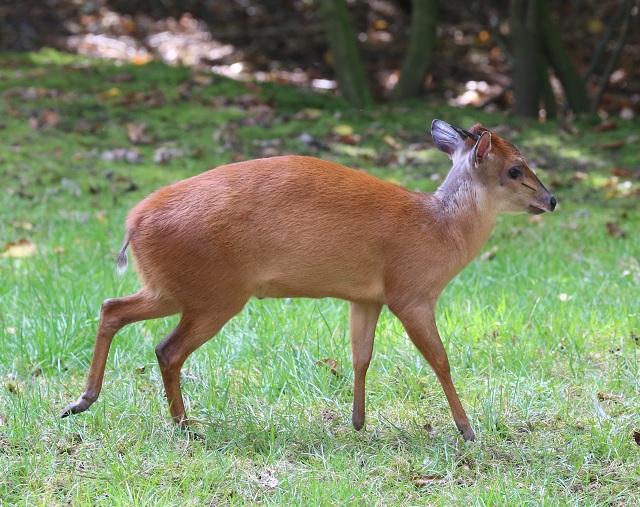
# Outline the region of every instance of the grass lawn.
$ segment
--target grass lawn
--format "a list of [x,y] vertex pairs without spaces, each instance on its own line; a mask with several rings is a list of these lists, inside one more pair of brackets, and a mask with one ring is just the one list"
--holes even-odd
[[[276,86],[240,83],[162,65],[122,66],[47,52],[0,55],[0,478],[0,506],[166,506],[241,505],[640,506],[640,448],[633,435],[640,430],[640,177],[639,122],[618,120],[616,129],[594,132],[595,122],[578,122],[572,135],[558,129],[555,123],[542,124],[424,101],[354,113],[334,98]],[[381,316],[367,386],[367,424],[360,433],[351,428],[352,379],[346,302],[331,300],[254,300],[214,338],[190,357],[183,369],[183,393],[201,438],[194,440],[174,428],[164,398],[153,346],[177,323],[175,317],[128,326],[115,337],[100,398],[86,413],[60,420],[59,411],[82,393],[102,300],[135,292],[138,282],[132,270],[119,277],[114,258],[121,245],[124,217],[130,207],[157,187],[230,161],[287,153],[308,154],[339,161],[416,190],[434,190],[449,168],[448,160],[428,139],[431,120],[436,117],[467,128],[478,121],[517,144],[560,203],[555,213],[533,218],[526,215],[501,218],[483,253],[447,287],[438,304],[438,325],[450,357],[454,381],[478,438],[466,444],[457,433],[446,400],[434,374],[407,338],[399,322],[386,310]],[[600,147],[622,141],[614,150]]]

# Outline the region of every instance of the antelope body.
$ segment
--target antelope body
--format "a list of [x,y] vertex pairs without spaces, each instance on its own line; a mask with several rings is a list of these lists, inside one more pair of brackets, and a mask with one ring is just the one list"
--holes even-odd
[[454,166],[435,194],[417,193],[332,162],[307,157],[287,156],[242,162],[223,166],[158,190],[136,205],[127,216],[124,247],[118,256],[118,266],[126,267],[126,246],[130,246],[144,287],[136,294],[103,302],[92,362],[83,395],[63,410],[62,417],[84,411],[99,397],[108,353],[114,334],[128,323],[182,313],[177,327],[155,348],[172,417],[181,426],[188,426],[178,377],[184,361],[196,349],[215,335],[229,319],[241,311],[249,297],[334,297],[350,301],[349,319],[354,373],[353,426],[359,431],[365,419],[365,376],[371,359],[376,323],[384,304],[400,319],[408,335],[435,372],[445,392],[457,426],[466,441],[475,437],[451,379],[449,361],[435,325],[434,308],[445,285],[475,257],[489,237],[499,213],[540,213],[554,210],[556,203],[514,146],[477,124],[467,132],[435,119],[431,131],[437,147],[451,157]]

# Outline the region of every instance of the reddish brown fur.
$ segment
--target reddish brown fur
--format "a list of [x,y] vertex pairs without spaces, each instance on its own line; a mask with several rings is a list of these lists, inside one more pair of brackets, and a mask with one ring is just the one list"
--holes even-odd
[[[332,162],[297,156],[278,157],[226,165],[158,190],[131,209],[126,222],[127,238],[144,286],[138,294],[104,302],[88,384],[80,399],[65,409],[63,416],[86,410],[99,395],[108,350],[114,333],[127,323],[181,312],[180,324],[156,349],[172,415],[177,422],[187,424],[179,380],[180,369],[187,356],[216,333],[234,315],[238,313],[250,297],[334,297],[351,301],[350,320],[354,369],[353,425],[358,429],[364,424],[364,380],[371,356],[375,326],[382,306],[386,304],[405,326],[407,333],[433,368],[445,391],[457,425],[467,440],[474,435],[450,378],[448,359],[435,326],[434,306],[445,285],[475,256],[488,238],[500,207],[492,188],[501,186],[502,173],[512,160],[522,160],[518,151],[494,135],[481,180],[491,184],[475,182],[473,174],[454,176],[456,166],[436,195],[417,193]],[[546,191],[540,183],[534,200],[519,187],[514,187],[523,206],[541,202]],[[487,130],[476,124],[473,134]]]

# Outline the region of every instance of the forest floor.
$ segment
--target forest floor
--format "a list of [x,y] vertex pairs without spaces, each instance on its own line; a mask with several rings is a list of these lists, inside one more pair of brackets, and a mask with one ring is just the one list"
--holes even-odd
[[[247,81],[271,81],[336,93],[336,83],[322,22],[314,2],[303,0],[237,0],[226,2],[203,2],[198,0],[166,1],[151,4],[140,0],[91,0],[81,3],[70,0],[28,0],[6,8],[0,32],[0,49],[34,49],[43,45],[88,56],[138,63],[155,60],[182,65]],[[511,107],[510,77],[513,59],[509,52],[508,2],[497,2],[488,7],[483,3],[454,0],[441,3],[438,28],[438,42],[434,66],[426,81],[426,97],[440,102],[492,111],[508,111]],[[380,102],[388,100],[407,48],[411,18],[407,1],[365,0],[350,3],[353,22],[359,40],[362,60],[374,94]],[[554,5],[552,16],[578,72],[585,75],[591,60],[605,37],[620,5],[619,1],[578,0]],[[632,26],[599,108],[600,117],[631,117],[640,113],[640,32]],[[600,86],[599,80],[618,42],[619,30],[615,29],[605,48],[605,56],[585,80],[590,96],[594,98]],[[560,83],[552,78],[561,111],[563,101]]]

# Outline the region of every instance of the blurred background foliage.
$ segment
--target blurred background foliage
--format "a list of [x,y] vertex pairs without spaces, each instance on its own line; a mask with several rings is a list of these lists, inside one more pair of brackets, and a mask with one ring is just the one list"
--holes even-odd
[[188,66],[245,80],[282,82],[339,94],[355,107],[419,97],[492,111],[502,110],[529,117],[570,119],[576,115],[619,115],[628,120],[640,112],[640,38],[637,0],[495,0],[488,2],[469,2],[462,0],[172,0],[22,0],[18,2],[3,1],[0,6],[0,50],[9,51],[51,47],[80,54],[144,64],[152,60]]

